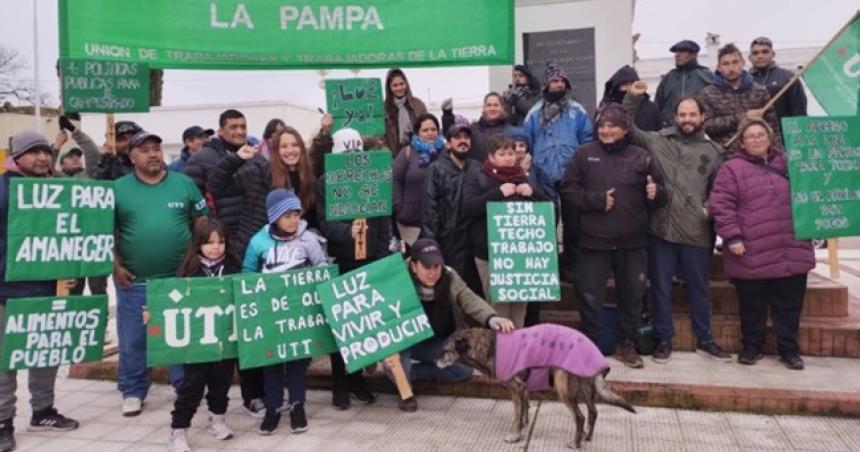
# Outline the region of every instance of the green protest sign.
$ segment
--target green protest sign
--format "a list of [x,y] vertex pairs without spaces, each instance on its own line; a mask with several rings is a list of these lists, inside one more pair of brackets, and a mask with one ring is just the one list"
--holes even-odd
[[240,368],[244,369],[264,366],[331,353],[338,349],[325,319],[316,289],[316,285],[339,275],[337,265],[290,270],[284,273],[239,275],[234,278],[234,284]]
[[782,119],[782,131],[788,155],[789,178],[791,183],[793,219],[796,237],[803,239],[860,236],[860,155],[860,116],[842,117],[787,117]]
[[103,356],[104,335],[107,318],[107,295],[98,296],[80,296],[12,299],[7,301],[3,318],[4,326],[2,342],[2,358],[0,358],[0,370],[5,371],[47,367],[101,360]]
[[397,353],[434,335],[428,319],[418,299],[414,286],[403,259],[399,254],[395,254],[319,285],[317,289],[321,298],[326,317],[349,372],[354,372]]
[[371,152],[351,152],[325,155],[325,214],[328,221],[389,216],[392,211],[392,159],[390,151],[373,151]]
[[147,309],[152,317],[146,328],[147,346],[147,365],[153,366],[220,361],[237,356],[237,337],[235,328],[232,280],[228,277],[198,277],[188,278],[155,279],[148,282],[146,297]]
[[508,65],[514,60],[514,0],[439,0],[431,2],[420,0],[357,0],[333,3],[329,0],[307,0],[300,3],[277,0],[257,0],[253,2],[237,2],[230,0],[148,0],[144,2],[129,0],[87,0],[86,4],[70,0],[59,0],[60,54],[61,58],[93,58],[142,62],[156,68],[211,69],[284,68],[355,68],[417,66]]
[[487,219],[489,256],[489,284],[491,301],[499,303],[508,302],[559,301],[561,296],[558,265],[555,214],[553,204],[549,202],[492,202],[487,204]]
[[804,81],[811,92],[823,109],[831,116],[851,116],[860,114],[860,10],[853,17],[806,70],[803,74]]
[[133,62],[92,60],[86,59],[63,59],[60,64],[61,68],[61,80],[64,110],[72,112],[149,112],[149,69],[146,64]]
[[113,182],[80,179],[29,178],[20,177],[10,179],[7,242],[6,281],[25,281],[61,279],[108,275],[113,268],[114,228],[114,199]]
[[377,78],[354,78],[352,79],[332,79],[325,82],[327,110],[334,118],[333,130],[338,130],[342,128],[352,128],[356,130],[362,135],[384,135],[384,118],[383,93],[381,80]]

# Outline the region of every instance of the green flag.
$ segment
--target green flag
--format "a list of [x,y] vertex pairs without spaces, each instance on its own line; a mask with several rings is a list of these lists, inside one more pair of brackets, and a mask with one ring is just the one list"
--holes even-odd
[[818,102],[830,116],[851,116],[860,114],[860,12],[858,12],[823,51],[818,58],[813,61],[803,75],[804,81]]

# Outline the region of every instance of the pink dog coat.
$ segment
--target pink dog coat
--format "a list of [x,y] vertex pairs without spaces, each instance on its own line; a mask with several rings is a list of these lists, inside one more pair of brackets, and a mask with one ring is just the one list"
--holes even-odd
[[549,390],[549,367],[560,368],[580,377],[591,378],[601,373],[608,367],[608,363],[595,344],[584,335],[575,329],[553,324],[541,324],[505,334],[499,333],[496,337],[496,378],[500,381],[508,380],[521,371],[529,368],[530,372],[527,383],[529,391]]

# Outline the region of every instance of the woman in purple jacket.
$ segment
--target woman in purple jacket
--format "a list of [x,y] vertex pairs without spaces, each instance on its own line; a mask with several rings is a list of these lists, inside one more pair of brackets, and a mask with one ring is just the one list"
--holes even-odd
[[780,359],[789,369],[800,370],[805,366],[800,356],[797,337],[808,273],[815,265],[814,252],[810,242],[795,239],[792,217],[790,187],[786,167],[786,156],[783,150],[773,145],[773,133],[768,124],[760,119],[748,118],[741,122],[738,131],[740,135],[739,149],[723,163],[717,174],[709,201],[717,232],[724,239],[723,257],[726,271],[735,287],[740,310],[743,349],[737,360],[742,364],[753,365],[761,358],[766,334],[767,313],[769,308],[777,339],[777,347]]

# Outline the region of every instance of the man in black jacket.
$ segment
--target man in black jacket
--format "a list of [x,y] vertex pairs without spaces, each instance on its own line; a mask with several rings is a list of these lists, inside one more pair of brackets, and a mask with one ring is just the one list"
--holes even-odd
[[655,101],[661,112],[664,127],[674,126],[675,110],[677,102],[684,97],[696,95],[706,86],[712,83],[714,75],[711,70],[699,64],[697,59],[700,48],[696,43],[690,40],[683,40],[673,45],[669,50],[675,54],[675,63],[676,67],[662,77],[656,92]]
[[[608,103],[622,104],[626,93],[634,82],[640,80],[638,74],[634,68],[626,64],[618,70],[605,84],[605,89],[604,94],[599,106],[601,110]],[[647,131],[659,131],[662,127],[662,121],[660,111],[656,104],[648,98],[647,92],[635,113],[635,124],[640,130]]]
[[93,179],[102,180],[115,180],[134,171],[134,167],[129,157],[130,146],[129,145],[131,137],[142,130],[137,124],[131,121],[120,121],[115,123],[115,145],[114,149],[105,149],[104,153],[96,165],[93,169],[88,169]]
[[477,271],[474,267],[474,259],[469,242],[469,221],[463,214],[461,209],[465,176],[479,163],[467,157],[471,146],[471,131],[467,122],[460,120],[451,126],[446,133],[448,151],[429,166],[425,179],[425,197],[422,205],[421,228],[421,237],[435,239],[440,245],[445,262],[465,280],[472,290],[480,293],[480,282],[477,277]]
[[634,345],[642,311],[642,300],[646,287],[649,210],[665,204],[665,195],[660,178],[650,160],[646,150],[631,144],[627,134],[629,124],[626,111],[621,106],[610,104],[598,113],[598,141],[586,144],[577,151],[567,168],[561,184],[561,194],[569,202],[577,206],[580,216],[580,237],[575,284],[582,323],[581,329],[592,341],[598,342],[600,334],[600,315],[606,296],[606,287],[610,272],[614,275],[617,297],[619,323],[617,336],[620,340],[614,356],[629,367],[640,368],[644,365]]
[[[766,37],[759,37],[751,42],[749,59],[753,67],[750,72],[754,81],[766,87],[771,98],[775,96],[794,76],[794,72],[777,66],[774,60],[775,54],[772,41]],[[807,99],[802,84],[798,79],[781,98],[777,100],[773,108],[778,120],[786,117],[807,115]]]
[[510,124],[521,127],[529,111],[540,98],[541,94],[541,85],[525,65],[515,65],[512,74],[512,83],[503,94],[504,101],[508,112]]

